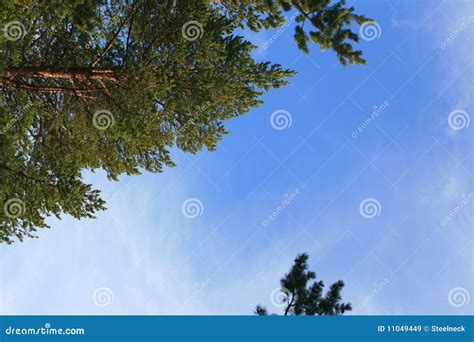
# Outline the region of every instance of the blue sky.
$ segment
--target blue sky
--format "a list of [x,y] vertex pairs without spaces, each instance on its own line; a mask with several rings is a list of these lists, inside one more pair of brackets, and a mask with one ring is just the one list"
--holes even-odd
[[[339,279],[345,280],[343,299],[354,304],[353,314],[473,314],[473,140],[473,60],[474,6],[466,1],[385,1],[353,1],[356,10],[376,20],[378,37],[359,43],[369,62],[367,66],[340,67],[332,53],[320,53],[316,47],[306,56],[295,48],[291,28],[275,36],[274,42],[267,44],[274,32],[245,33],[260,48],[254,53],[257,59],[274,61],[299,71],[288,86],[265,95],[265,104],[242,117],[227,123],[229,133],[213,153],[204,152],[194,156],[173,152],[178,166],[163,173],[120,178],[120,182],[108,182],[102,172],[86,177],[101,189],[109,207],[94,220],[51,220],[51,229],[38,232],[39,238],[1,247],[1,314],[251,314],[257,302],[274,312],[282,312],[276,300],[279,281],[299,251],[310,254],[310,266],[327,285]],[[187,199],[197,199],[197,217],[182,208]]]

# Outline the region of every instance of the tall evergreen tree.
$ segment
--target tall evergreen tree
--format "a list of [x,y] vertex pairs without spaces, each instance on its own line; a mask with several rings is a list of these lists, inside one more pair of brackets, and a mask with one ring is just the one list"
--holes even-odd
[[[218,141],[226,134],[224,121],[244,114],[261,103],[260,96],[272,88],[281,87],[294,72],[277,64],[255,61],[252,56],[254,46],[235,31],[246,26],[254,30],[282,27],[286,22],[286,13],[292,9],[298,13],[295,37],[298,47],[308,52],[306,43],[310,39],[325,49],[333,49],[342,63],[364,63],[359,51],[355,51],[350,43],[357,40],[357,35],[348,29],[351,23],[367,20],[353,13],[353,8],[344,6],[344,1],[319,0],[242,2],[191,0],[99,0],[93,1],[77,0],[63,1],[16,0],[2,2],[0,9],[0,25],[3,29],[0,39],[0,203],[0,241],[10,243],[16,238],[32,237],[37,228],[47,227],[45,219],[52,215],[69,214],[76,218],[90,218],[105,207],[99,191],[83,181],[82,171],[104,169],[110,179],[115,180],[122,174],[138,174],[143,171],[160,172],[166,167],[174,166],[169,150],[175,146],[185,152],[196,153],[204,148],[214,150]],[[311,30],[303,31],[303,21],[310,21]]]
[[[324,284],[322,280],[316,281],[316,275],[313,271],[308,271],[308,264],[307,266],[308,255],[304,253],[299,255],[295,258],[294,263],[289,272],[280,280],[281,288],[280,294],[284,297],[280,299],[284,307],[284,315],[340,315],[352,309],[351,303],[341,303],[341,291],[344,286],[344,282],[340,280],[330,286],[328,291],[323,296]],[[268,315],[267,309],[262,306],[258,305],[255,310],[255,314],[260,315]]]

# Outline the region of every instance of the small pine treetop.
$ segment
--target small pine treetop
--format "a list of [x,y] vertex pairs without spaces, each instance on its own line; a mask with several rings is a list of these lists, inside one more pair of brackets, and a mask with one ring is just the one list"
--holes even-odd
[[[340,315],[352,309],[351,303],[341,303],[341,291],[344,286],[343,280],[340,280],[330,286],[326,294],[323,294],[324,285],[323,281],[316,281],[316,274],[308,269],[307,260],[308,262],[308,255],[305,253],[297,255],[290,270],[280,281],[281,289],[285,297],[283,301],[285,304],[284,315]],[[267,309],[258,304],[254,313],[258,315],[268,315]]]

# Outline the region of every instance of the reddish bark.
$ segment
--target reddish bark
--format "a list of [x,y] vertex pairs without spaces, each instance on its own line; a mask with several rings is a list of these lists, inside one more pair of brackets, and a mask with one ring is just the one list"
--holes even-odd
[[29,78],[39,78],[37,77],[46,78],[67,79],[90,80],[105,80],[118,81],[123,77],[120,73],[120,69],[104,69],[89,67],[23,67],[21,68],[8,68],[5,70],[2,78],[13,79],[20,77]]

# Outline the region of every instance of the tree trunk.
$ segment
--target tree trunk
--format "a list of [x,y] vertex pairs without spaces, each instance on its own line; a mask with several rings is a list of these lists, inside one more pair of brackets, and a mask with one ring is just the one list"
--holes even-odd
[[21,68],[7,68],[4,72],[2,78],[11,80],[18,77],[33,78],[45,78],[66,79],[89,80],[93,79],[98,80],[105,80],[118,81],[124,76],[120,74],[121,69],[105,69],[89,67],[23,67]]

